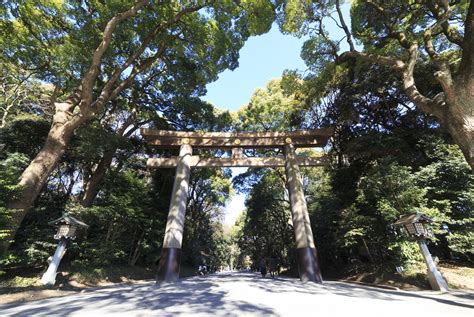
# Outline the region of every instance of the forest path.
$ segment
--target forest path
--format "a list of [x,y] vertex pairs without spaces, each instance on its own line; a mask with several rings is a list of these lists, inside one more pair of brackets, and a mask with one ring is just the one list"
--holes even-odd
[[303,283],[296,279],[290,278],[263,279],[255,273],[227,272],[201,277],[187,278],[177,283],[158,285],[152,281],[136,284],[102,288],[76,295],[53,298],[18,304],[0,305],[0,316],[39,316],[43,315],[70,316],[184,316],[356,316],[444,316],[473,316],[474,308],[474,294],[466,292],[454,292],[450,294],[443,294],[439,292],[412,292],[388,290],[338,282],[327,281],[323,284]]

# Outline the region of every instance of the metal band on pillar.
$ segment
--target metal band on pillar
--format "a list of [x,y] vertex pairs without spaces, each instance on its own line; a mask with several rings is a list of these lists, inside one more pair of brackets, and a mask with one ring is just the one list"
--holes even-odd
[[176,175],[173,188],[168,217],[165,233],[163,246],[158,269],[158,281],[172,282],[178,280],[179,274],[183,233],[185,217],[187,198],[191,165],[192,148],[184,139],[180,149],[179,160],[176,170]]
[[290,138],[287,138],[285,148],[287,184],[291,207],[293,225],[296,243],[297,263],[301,281],[309,281],[322,283],[322,279],[320,270],[309,217],[299,167],[296,160],[295,149]]

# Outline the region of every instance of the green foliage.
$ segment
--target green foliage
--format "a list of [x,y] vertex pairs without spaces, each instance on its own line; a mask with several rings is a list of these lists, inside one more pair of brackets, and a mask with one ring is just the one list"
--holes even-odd
[[[148,256],[142,253],[144,249],[157,248],[162,241],[153,242],[148,240],[159,225],[163,225],[159,213],[165,211],[153,209],[153,203],[152,194],[146,180],[135,172],[130,170],[125,170],[124,172],[108,174],[95,205],[81,212],[83,220],[90,225],[87,234],[87,239],[81,246],[82,250],[79,255],[78,261],[84,264],[93,263],[101,265],[116,264],[135,264],[140,255]],[[153,261],[153,259],[142,259],[146,261]]]
[[38,277],[29,277],[15,276],[14,278],[0,282],[0,287],[5,288],[25,288],[42,286],[41,281]]
[[303,104],[296,99],[294,95],[286,95],[282,87],[281,79],[273,79],[267,85],[265,89],[257,88],[254,92],[248,104],[240,109],[238,113],[239,121],[236,129],[251,131],[272,131],[291,130],[302,125],[301,110]]
[[329,63],[331,63],[334,59],[334,54],[335,50],[339,51],[338,43],[332,43],[332,45],[325,39],[321,37],[313,37],[306,41],[303,45],[302,50],[301,57],[305,62],[308,66],[311,71],[317,74],[319,74],[323,72]]
[[94,285],[105,282],[116,282],[114,283],[126,282],[130,279],[139,280],[154,278],[155,273],[152,270],[144,268],[129,266],[120,266],[118,265],[101,267],[97,266],[94,267],[81,265],[81,263],[73,262],[69,269],[70,271],[71,278],[79,283],[87,285]]
[[[409,167],[382,159],[372,166],[358,173],[354,187],[354,195],[348,195],[341,192],[340,182],[349,183],[347,171],[334,169],[327,174],[309,174],[308,201],[315,237],[323,267],[325,262],[338,261],[339,266],[345,266],[344,261],[358,261],[384,265],[388,264],[412,266],[422,260],[417,245],[406,241],[406,236],[397,234],[391,224],[403,215],[415,212],[425,213],[435,221],[432,231],[435,235],[430,249],[439,256],[443,256],[446,249],[463,254],[468,259],[472,254],[472,223],[471,208],[472,200],[467,199],[460,202],[453,197],[437,197],[447,203],[441,204],[431,194],[432,187],[426,185],[426,181],[438,181],[441,177],[446,184],[455,185],[448,178],[466,177],[470,179],[469,169],[458,150],[455,155],[463,167],[461,173],[444,174],[440,173],[430,178],[426,178],[426,173],[443,162],[438,160],[416,172]],[[458,225],[449,206],[454,203],[459,203],[461,208],[469,211],[467,215],[458,216],[464,225]],[[466,182],[457,187],[457,194],[463,197],[471,195],[472,183]],[[448,235],[441,227],[442,223],[448,224],[451,231]],[[339,173],[345,173],[345,178],[338,178]],[[361,169],[357,165],[346,169]],[[454,162],[445,156],[446,161]],[[435,187],[441,191],[443,186]]]
[[274,9],[272,4],[270,1],[262,0],[244,0],[240,2],[240,7],[245,11],[243,12],[248,12],[246,16],[241,23],[248,25],[247,28],[249,34],[260,34],[268,32],[275,18]]
[[402,215],[409,214],[425,205],[424,197],[425,193],[422,189],[417,187],[415,183],[415,176],[409,167],[401,166],[395,163],[387,164],[382,164],[375,166],[368,172],[366,176],[360,178],[358,189],[358,195],[355,202],[363,207],[372,206],[376,208],[376,213],[380,215],[387,223],[394,222]]
[[[149,57],[165,44],[169,46],[165,57],[150,69],[151,74],[160,69],[167,68],[166,76],[161,76],[157,79],[155,88],[165,95],[174,91],[190,92],[203,91],[205,83],[216,79],[217,73],[227,68],[234,69],[237,65],[238,51],[249,36],[260,34],[268,31],[274,19],[274,11],[271,2],[263,0],[253,0],[237,4],[232,1],[207,2],[209,1],[151,3],[134,17],[121,22],[115,30],[110,47],[105,53],[102,63],[101,71],[108,77],[130,56],[134,53],[156,27],[158,21],[164,25],[154,35],[148,45],[144,58]],[[91,63],[92,55],[99,43],[106,24],[113,16],[128,9],[134,3],[130,1],[92,1],[85,3],[70,1],[17,1],[13,3],[4,3],[0,8],[1,43],[5,53],[3,58],[7,59],[13,64],[32,69],[43,67],[42,72],[36,75],[43,80],[59,86],[66,91],[75,88],[85,71]],[[170,22],[178,12],[202,5],[202,10],[185,14],[178,25]],[[144,84],[146,76],[138,76],[137,83]]]
[[15,196],[20,187],[17,184],[17,180],[23,169],[28,163],[28,158],[24,155],[18,153],[8,154],[5,159],[0,160],[0,240],[4,239],[7,235],[10,229],[10,218],[11,211],[7,207],[8,200]]
[[447,230],[439,230],[438,233],[443,235],[446,240],[442,239],[441,245],[446,242],[445,247],[470,259],[474,256],[474,238],[473,234],[474,224],[474,177],[458,148],[453,145],[442,144],[435,147],[430,155],[435,161],[435,162],[421,169],[417,174],[417,183],[427,189],[428,206],[433,207],[437,207],[441,209],[445,217],[440,220],[447,225]]
[[11,119],[11,121],[1,130],[0,137],[0,148],[3,150],[0,158],[7,153],[21,153],[27,156],[31,160],[37,154],[44,142],[50,126],[50,122],[39,116],[28,114],[21,114]]
[[35,71],[29,70],[23,70],[17,65],[9,63],[0,58],[0,127],[4,128],[14,119],[21,115],[44,117],[50,118],[52,114],[51,105],[49,101],[49,95],[52,91],[51,86],[43,83],[34,78]]
[[409,269],[415,267],[420,264],[423,260],[422,256],[419,250],[419,248],[415,243],[404,240],[402,241],[398,241],[395,243],[389,245],[388,248],[390,251],[394,251],[398,253],[400,258],[398,259],[399,263],[403,264]]
[[282,29],[288,32],[297,32],[301,27],[305,21],[308,10],[311,5],[311,1],[303,1],[291,0],[283,2],[284,8],[285,20],[282,26],[281,25]]
[[[423,38],[423,33],[428,27],[434,23],[434,18],[432,14],[433,6],[428,3],[412,1],[405,2],[387,1],[380,3],[379,8],[367,1],[353,1],[351,8],[351,17],[352,33],[364,46],[367,51],[372,52],[395,54],[400,45],[395,37],[389,38],[383,38],[383,34],[402,32],[406,35],[408,40],[412,40],[421,43]],[[461,1],[455,4],[451,4],[452,15],[451,19],[457,19],[464,20],[467,12],[468,1]],[[437,48],[448,51],[455,47],[452,43],[448,42],[441,32],[434,36]],[[452,33],[456,33],[461,32],[459,24],[454,23],[449,25]]]
[[183,243],[183,261],[194,267],[204,264],[211,267],[218,267],[226,264],[228,253],[228,242],[224,235],[222,224],[223,209],[233,193],[232,185],[229,179],[229,171],[217,169],[198,169],[192,171],[187,205]]
[[386,260],[391,258],[402,263],[412,259],[411,249],[398,238],[391,229],[391,225],[403,215],[419,211],[433,217],[440,212],[426,207],[425,191],[417,186],[415,182],[416,176],[411,172],[410,168],[393,163],[387,164],[382,163],[373,167],[363,176],[359,178],[359,182],[356,190],[357,194],[355,200],[347,209],[342,211],[339,232],[339,236],[343,237],[341,248],[347,248],[351,249],[362,245],[366,248],[365,252],[370,261],[375,261],[370,249],[374,249],[380,260]]

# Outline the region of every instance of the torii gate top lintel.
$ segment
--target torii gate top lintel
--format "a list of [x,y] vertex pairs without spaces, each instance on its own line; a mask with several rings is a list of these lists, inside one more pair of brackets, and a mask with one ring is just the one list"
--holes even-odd
[[176,131],[163,130],[141,129],[141,133],[149,145],[159,148],[167,149],[178,148],[184,144],[188,144],[197,149],[202,148],[270,148],[281,147],[287,144],[293,144],[294,147],[323,147],[327,144],[328,140],[333,134],[333,129],[329,128],[324,129],[295,131],[289,132],[198,132]]
[[[186,153],[191,154],[193,149],[232,149],[232,158],[210,158],[191,155],[188,164],[193,167],[199,168],[206,167],[270,167],[285,166],[287,160],[284,156],[268,157],[243,157],[242,152],[243,148],[273,148],[290,146],[293,150],[298,147],[324,147],[334,132],[331,128],[325,129],[287,132],[191,132],[160,130],[142,129],[141,133],[150,145],[162,149],[178,149],[184,146],[188,147]],[[179,157],[163,158],[149,158],[147,162],[148,167],[157,168],[168,168],[177,166],[182,157],[181,153]],[[325,157],[303,157],[295,156],[296,164],[303,166],[319,166],[328,165]]]

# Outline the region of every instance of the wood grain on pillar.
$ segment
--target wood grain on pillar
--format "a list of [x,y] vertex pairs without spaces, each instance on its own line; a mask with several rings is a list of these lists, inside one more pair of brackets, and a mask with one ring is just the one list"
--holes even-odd
[[295,237],[297,258],[299,274],[302,281],[310,281],[318,283],[322,283],[322,279],[312,232],[311,226],[304,193],[302,180],[295,152],[295,146],[291,144],[292,140],[288,138],[285,147],[287,184],[288,188],[292,215],[293,226]]
[[180,149],[179,160],[176,170],[176,174],[174,183],[167,222],[165,232],[164,241],[158,269],[158,281],[171,282],[178,280],[179,276],[181,253],[187,198],[191,166],[192,147],[188,144],[183,144]]
[[181,146],[179,157],[179,161],[176,170],[176,174],[174,183],[165,233],[163,248],[181,248],[183,233],[186,208],[188,190],[191,164],[192,149],[190,145],[185,144]]
[[287,183],[289,192],[291,206],[293,226],[295,231],[296,245],[297,248],[307,248],[305,247],[315,248],[310,222],[309,216],[305,199],[302,181],[300,171],[296,159],[294,148],[291,144],[285,146]]

